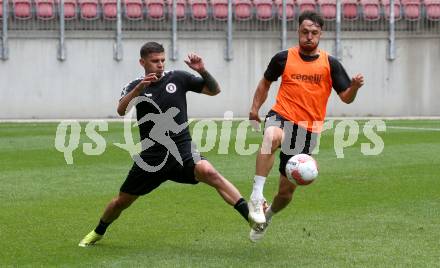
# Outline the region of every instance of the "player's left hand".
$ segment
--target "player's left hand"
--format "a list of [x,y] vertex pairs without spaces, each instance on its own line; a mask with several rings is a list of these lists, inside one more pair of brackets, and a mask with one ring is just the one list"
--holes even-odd
[[364,78],[362,74],[358,74],[352,78],[351,85],[352,88],[358,89],[363,86],[364,82]]
[[190,53],[184,61],[190,68],[198,72],[204,71],[205,70],[204,63],[201,57],[194,53]]

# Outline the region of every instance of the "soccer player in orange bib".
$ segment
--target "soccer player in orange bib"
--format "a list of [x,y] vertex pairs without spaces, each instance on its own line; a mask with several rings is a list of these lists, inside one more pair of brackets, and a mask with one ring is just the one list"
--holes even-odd
[[[266,100],[271,84],[281,76],[282,79],[274,105],[265,118],[263,141],[256,159],[256,171],[251,195],[249,203],[249,220],[252,224],[250,235],[250,240],[254,242],[262,239],[273,216],[287,206],[291,202],[296,186],[286,179],[285,166],[290,157],[300,153],[311,154],[316,143],[316,139],[321,130],[325,117],[327,102],[333,88],[344,103],[349,103],[353,102],[359,89],[364,84],[364,78],[360,73],[350,79],[340,62],[323,50],[318,48],[324,22],[321,16],[315,12],[305,11],[298,18],[299,27],[298,32],[299,45],[277,53],[271,60],[262,78],[258,83],[249,115],[251,122],[261,122],[258,113],[261,106]],[[265,181],[274,163],[275,153],[281,146],[279,167],[280,177],[278,192],[275,196],[271,205],[267,207],[263,192]]]

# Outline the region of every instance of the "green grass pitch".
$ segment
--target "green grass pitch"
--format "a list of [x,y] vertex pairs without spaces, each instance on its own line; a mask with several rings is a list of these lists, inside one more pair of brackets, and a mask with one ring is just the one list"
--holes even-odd
[[[391,120],[386,122],[387,131],[377,133],[385,143],[382,154],[366,157],[361,151],[361,144],[369,141],[361,131],[357,142],[344,150],[344,158],[337,158],[334,148],[334,128],[323,133],[319,153],[315,157],[319,163],[320,173],[316,183],[298,189],[290,206],[275,217],[263,241],[254,245],[248,239],[249,228],[235,210],[224,203],[215,190],[203,184],[191,186],[168,182],[152,193],[139,199],[109,228],[105,238],[94,247],[82,248],[77,246],[80,239],[95,227],[104,207],[117,192],[132,163],[128,153],[112,144],[124,142],[123,123],[108,122],[108,131],[99,132],[106,140],[105,153],[95,156],[85,155],[81,147],[84,142],[92,142],[84,132],[86,122],[81,123],[82,129],[79,146],[73,153],[73,165],[67,165],[62,154],[53,147],[58,123],[0,123],[0,267],[192,267],[439,267],[440,256],[440,120]],[[233,127],[228,154],[218,154],[218,139],[210,152],[204,153],[219,171],[237,186],[247,199],[250,193],[256,154],[241,156],[234,151],[237,121]],[[277,162],[265,185],[265,195],[270,201],[278,186]],[[249,131],[245,144],[260,144],[262,134]],[[365,121],[357,121],[361,128]]]

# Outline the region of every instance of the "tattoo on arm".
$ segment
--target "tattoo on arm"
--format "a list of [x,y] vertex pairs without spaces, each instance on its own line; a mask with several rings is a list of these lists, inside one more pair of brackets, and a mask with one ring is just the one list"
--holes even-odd
[[215,94],[220,92],[219,85],[217,81],[215,79],[208,71],[205,71],[200,74],[204,80],[205,82],[205,84],[209,92]]

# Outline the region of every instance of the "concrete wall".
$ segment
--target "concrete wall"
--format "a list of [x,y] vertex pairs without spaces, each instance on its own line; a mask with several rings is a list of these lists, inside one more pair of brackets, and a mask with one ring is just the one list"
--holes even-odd
[[[67,52],[67,60],[62,62],[56,59],[58,40],[50,36],[15,36],[11,32],[9,42],[9,60],[0,62],[0,119],[37,118],[99,118],[116,117],[116,107],[122,87],[129,81],[141,75],[142,70],[138,63],[139,48],[145,41],[154,40],[163,43],[170,57],[170,33],[143,34],[125,34],[123,42],[123,60],[118,62],[113,59],[113,44],[112,33],[103,33],[94,37],[84,34],[69,35],[66,40]],[[440,36],[400,36],[397,40],[396,61],[387,61],[387,37],[385,33],[368,34],[352,33],[342,37],[343,57],[342,62],[350,76],[360,72],[364,74],[366,83],[359,93],[356,101],[350,105],[343,104],[334,93],[331,97],[328,108],[328,116],[440,116],[440,105],[436,105],[440,95]],[[183,61],[185,54],[194,51],[203,57],[209,70],[217,78],[222,88],[222,93],[214,98],[195,94],[188,94],[190,117],[222,117],[225,111],[233,111],[235,117],[246,117],[250,106],[255,88],[270,59],[280,48],[279,34],[265,33],[243,33],[234,35],[233,50],[233,61],[224,61],[225,39],[224,34],[214,33],[185,33],[179,35],[178,51],[179,59],[175,62],[167,59],[167,69],[182,69],[190,71]],[[265,113],[273,103],[279,83],[273,83],[268,101],[261,110],[261,114]],[[331,35],[321,41],[321,48],[332,52],[335,46]],[[292,45],[297,43],[294,33],[290,33],[289,40]]]

